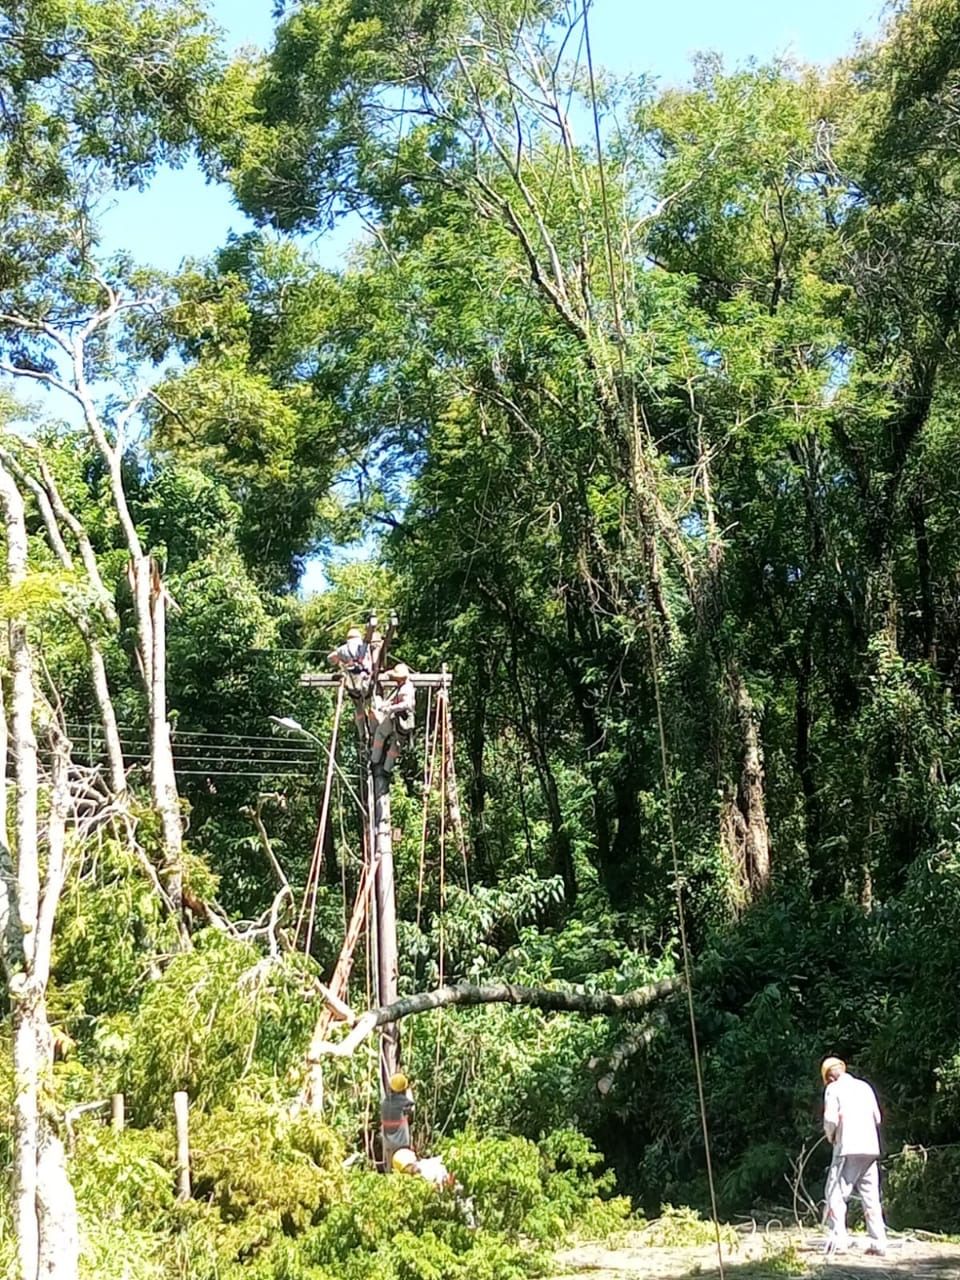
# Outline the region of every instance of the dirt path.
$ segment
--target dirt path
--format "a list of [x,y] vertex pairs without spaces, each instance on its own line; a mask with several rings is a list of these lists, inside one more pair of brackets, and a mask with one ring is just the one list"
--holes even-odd
[[[818,1280],[960,1280],[960,1244],[943,1244],[908,1238],[893,1241],[887,1258],[868,1257],[857,1251],[835,1259],[824,1260],[818,1239],[809,1233],[804,1243],[796,1233],[778,1232],[749,1235],[735,1248],[724,1247],[724,1274],[731,1280],[778,1280],[785,1276],[804,1276]],[[642,1277],[652,1280],[684,1280],[719,1276],[715,1248],[655,1248],[627,1238],[617,1249],[588,1243],[558,1253],[555,1280],[631,1280]]]

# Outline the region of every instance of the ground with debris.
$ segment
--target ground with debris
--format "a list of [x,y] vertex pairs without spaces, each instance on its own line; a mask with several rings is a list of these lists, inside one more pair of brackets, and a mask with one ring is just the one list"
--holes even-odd
[[[736,1246],[723,1245],[724,1274],[732,1280],[778,1280],[785,1276],[807,1276],[817,1280],[906,1280],[907,1276],[925,1280],[960,1280],[960,1244],[906,1237],[894,1241],[886,1258],[866,1257],[859,1248],[837,1258],[824,1259],[821,1240],[810,1232],[803,1238],[796,1232],[776,1231],[746,1235]],[[651,1247],[638,1238],[627,1238],[614,1247],[585,1243],[558,1253],[555,1280],[625,1280],[636,1277],[649,1277],[653,1280],[685,1280],[689,1277],[718,1277],[719,1271],[715,1247]]]

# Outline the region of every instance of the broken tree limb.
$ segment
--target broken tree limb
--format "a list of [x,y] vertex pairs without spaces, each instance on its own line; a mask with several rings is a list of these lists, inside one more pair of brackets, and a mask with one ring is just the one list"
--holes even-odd
[[279,792],[260,793],[255,807],[245,806],[240,809],[240,813],[252,821],[257,831],[261,847],[282,890],[293,895],[287,878],[275,854],[262,814],[263,807],[267,801],[275,802],[282,808],[285,804],[285,799]]
[[[662,1012],[654,1015],[648,1023],[638,1028],[632,1028],[628,1035],[616,1046],[605,1064],[606,1069],[596,1082],[597,1091],[602,1097],[606,1097],[614,1086],[617,1075],[623,1066],[642,1050],[647,1048],[663,1028],[666,1020]],[[592,1058],[589,1064],[592,1069],[600,1065],[600,1060]]]
[[619,1016],[641,1012],[682,987],[682,979],[677,977],[664,979],[622,994],[602,992],[584,992],[566,989],[533,988],[511,984],[490,984],[476,985],[463,983],[405,997],[372,1012],[375,1016],[374,1026],[378,1027],[432,1009],[453,1006],[472,1006],[495,1003],[537,1008],[549,1012],[576,1012],[588,1015]]
[[352,1008],[333,991],[318,981],[317,989],[338,1020],[345,1021],[352,1027],[356,1022],[357,1017]]
[[453,1006],[465,1007],[496,1003],[535,1008],[548,1012],[576,1012],[591,1016],[630,1016],[643,1011],[683,987],[682,977],[661,980],[622,994],[528,987],[511,984],[460,984],[443,986],[434,990],[401,998],[387,1005],[363,1014],[344,1040],[334,1043],[328,1041],[312,1044],[308,1061],[316,1061],[321,1055],[350,1056],[364,1039],[375,1029],[426,1011]]

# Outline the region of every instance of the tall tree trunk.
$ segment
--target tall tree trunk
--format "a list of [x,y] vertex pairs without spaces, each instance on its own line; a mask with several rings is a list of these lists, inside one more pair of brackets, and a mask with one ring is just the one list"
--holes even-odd
[[795,712],[795,766],[801,783],[806,851],[808,863],[813,856],[819,840],[819,815],[817,810],[815,774],[811,757],[810,741],[812,722],[811,708],[812,652],[809,636],[805,634],[797,672]]
[[725,796],[721,818],[721,838],[731,865],[736,870],[745,898],[749,901],[766,892],[771,882],[770,840],[765,807],[765,787],[762,749],[754,704],[746,684],[735,665],[730,662],[728,669],[731,702],[735,708],[739,755],[739,771],[736,781]]
[[539,706],[535,724],[527,703],[520,675],[516,636],[512,639],[508,669],[520,711],[520,728],[531,754],[538,778],[551,829],[551,870],[563,879],[565,896],[568,907],[574,903],[578,890],[571,839],[565,824],[557,786],[547,749],[542,702]]
[[[183,827],[167,719],[165,676],[165,616],[166,594],[160,571],[153,557],[145,553],[128,502],[123,478],[124,430],[143,397],[135,397],[117,417],[114,441],[110,440],[87,381],[85,339],[92,330],[88,324],[88,330],[75,336],[71,343],[74,392],[81,405],[89,434],[107,466],[112,500],[130,557],[129,573],[136,623],[138,656],[147,697],[150,728],[152,798],[160,816],[164,842],[163,867],[167,891],[178,912],[182,911],[182,849]],[[189,936],[181,926],[181,941],[187,946]],[[101,318],[105,320],[113,313],[105,312]]]
[[35,994],[23,974],[11,977],[10,984],[13,1007],[13,1060],[15,1087],[13,1103],[13,1225],[17,1243],[20,1280],[37,1280],[39,1262],[39,1225],[37,1207],[39,1136],[39,1081],[41,1064],[36,1022],[39,1015]]
[[[762,748],[752,697],[722,630],[724,605],[721,573],[725,560],[725,548],[714,504],[711,476],[711,451],[701,422],[698,427],[698,476],[703,497],[707,540],[707,571],[696,584],[691,602],[720,670],[727,701],[725,719],[736,726],[738,764],[735,783],[724,779],[720,827],[721,842],[746,901],[767,890],[772,875]],[[725,743],[719,743],[718,759],[725,760]]]
[[148,558],[146,568],[149,573],[149,621],[146,629],[151,640],[143,655],[146,662],[148,652],[151,665],[148,670],[150,724],[151,728],[151,782],[153,803],[161,818],[164,842],[164,865],[162,875],[164,886],[178,914],[183,913],[182,839],[183,832],[167,712],[166,685],[166,592],[158,567],[152,558]]
[[[41,898],[37,747],[33,726],[34,688],[33,667],[25,617],[14,614],[8,622],[8,643],[12,680],[11,741],[16,783],[15,862],[7,845],[0,847],[0,954],[12,1008],[14,1084],[13,1117],[13,1217],[18,1249],[19,1280],[76,1280],[78,1261],[78,1235],[76,1211],[58,1140],[40,1109],[41,1090],[52,1067],[52,1040],[44,998],[49,978],[53,923],[64,874],[65,761],[60,753],[54,761],[54,786],[47,825],[47,854]],[[8,581],[11,587],[21,586],[27,577],[27,539],[23,501],[11,474],[0,464],[0,502],[4,506]]]
[[38,1280],[77,1280],[80,1248],[76,1202],[72,1185],[69,1179],[64,1148],[59,1136],[46,1124],[42,1124],[38,1151],[37,1208],[39,1235]]
[[92,682],[103,731],[111,789],[114,795],[122,796],[126,789],[126,776],[121,741],[103,655],[89,625],[80,628],[87,646]]
[[[77,543],[90,583],[97,595],[99,610],[108,623],[116,623],[116,615],[103,582],[92,546],[80,523],[65,505],[52,474],[41,458],[40,465],[43,483],[25,470],[14,456],[4,449],[0,449],[0,457],[19,482],[26,485],[34,495],[45,527],[48,543],[64,568],[71,573],[75,570],[74,558],[66,544],[61,528],[62,523],[71,531]],[[103,732],[111,787],[114,795],[121,796],[126,790],[126,777],[121,742],[105,664],[95,630],[85,612],[80,609],[70,609],[70,615],[85,643],[90,664],[92,682]]]
[[930,544],[926,518],[926,508],[922,480],[911,498],[910,505],[914,531],[914,537],[920,593],[921,643],[923,658],[935,665],[937,660],[936,643],[936,613],[931,564]]
[[765,803],[765,784],[762,749],[757,718],[752,698],[744,681],[738,675],[735,695],[741,739],[742,757],[737,799],[738,806],[743,816],[745,829],[744,860],[748,882],[754,895],[763,893],[769,888],[771,879],[770,842]]

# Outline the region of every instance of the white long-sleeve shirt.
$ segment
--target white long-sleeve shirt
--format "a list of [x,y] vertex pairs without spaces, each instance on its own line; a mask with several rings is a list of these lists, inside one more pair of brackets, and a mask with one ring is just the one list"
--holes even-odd
[[880,1154],[878,1127],[881,1122],[881,1115],[875,1092],[868,1083],[846,1072],[826,1087],[824,1094],[824,1131],[833,1140],[835,1157],[853,1155],[876,1156]]

